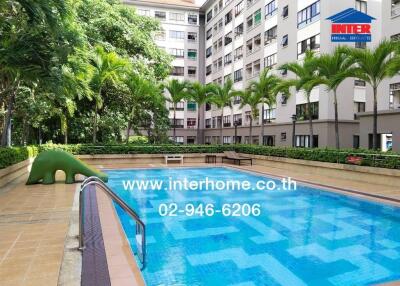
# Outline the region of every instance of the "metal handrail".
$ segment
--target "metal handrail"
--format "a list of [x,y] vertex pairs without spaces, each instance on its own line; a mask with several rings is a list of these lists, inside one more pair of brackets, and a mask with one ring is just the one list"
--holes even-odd
[[[94,176],[91,176],[84,180],[81,186],[79,196],[79,250],[83,251],[85,249],[84,242],[84,221],[83,217],[84,213],[84,192],[87,186],[94,185],[100,186],[102,190],[126,212],[136,221],[136,235],[135,237],[136,243],[141,245],[137,245],[138,253],[138,257],[142,265],[142,271],[146,265],[146,241],[145,234],[146,232],[145,225],[136,212],[129,206],[117,195],[100,179]],[[138,235],[141,236],[141,241],[138,240]]]

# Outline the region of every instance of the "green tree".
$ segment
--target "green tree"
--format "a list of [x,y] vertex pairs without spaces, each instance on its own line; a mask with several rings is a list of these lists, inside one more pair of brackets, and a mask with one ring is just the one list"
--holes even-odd
[[254,91],[251,85],[249,87],[242,91],[234,92],[235,97],[236,96],[240,96],[241,100],[241,103],[240,108],[242,108],[246,106],[249,106],[251,111],[250,117],[249,136],[249,143],[252,144],[253,142],[252,138],[253,120],[259,117],[259,104],[263,102],[262,94]]
[[116,82],[121,78],[126,70],[127,70],[128,62],[120,57],[114,52],[108,52],[104,50],[101,46],[97,46],[92,56],[90,63],[91,64],[92,76],[90,84],[93,90],[93,95],[95,108],[94,112],[93,123],[93,144],[95,144],[97,140],[97,132],[98,110],[102,108],[103,102],[102,93],[102,89],[106,81]]
[[314,144],[313,136],[314,138],[313,125],[313,112],[310,98],[311,96],[311,91],[317,86],[323,83],[323,82],[317,73],[317,65],[315,64],[316,58],[313,52],[308,50],[304,59],[302,63],[295,62],[291,63],[286,63],[279,68],[282,70],[286,70],[290,71],[296,75],[296,80],[291,80],[286,83],[286,89],[287,87],[287,83],[291,83],[295,86],[297,91],[302,90],[304,91],[307,102],[307,115],[309,123],[310,135],[310,147],[313,148]]
[[355,63],[354,76],[367,82],[372,87],[373,93],[373,148],[378,150],[378,132],[377,128],[378,120],[378,88],[381,82],[385,79],[393,76],[400,70],[400,61],[397,53],[399,48],[398,44],[392,41],[382,41],[376,48],[372,49],[368,48],[364,49],[347,48],[347,54]]
[[188,83],[185,81],[180,81],[176,79],[171,79],[166,83],[164,87],[168,91],[169,95],[168,101],[172,103],[173,105],[173,136],[174,144],[176,141],[176,112],[177,104],[183,100],[189,98],[188,91]]
[[269,68],[265,68],[260,74],[259,79],[250,83],[250,87],[253,92],[259,95],[262,101],[261,124],[261,136],[260,145],[264,144],[263,143],[265,130],[264,115],[264,104],[267,104],[269,108],[273,108],[274,105],[276,105],[277,98],[277,94],[278,93],[274,92],[277,86],[281,81],[279,77],[271,73],[271,71]]
[[202,83],[198,82],[194,82],[189,85],[189,92],[190,100],[192,100],[196,102],[198,107],[197,114],[198,114],[197,119],[197,143],[204,143],[204,139],[203,137],[200,141],[201,134],[200,125],[200,111],[202,106],[207,103],[210,102],[211,97],[212,89],[210,85],[203,85]]
[[354,70],[353,66],[354,62],[351,57],[348,56],[347,52],[347,48],[337,47],[332,54],[323,54],[319,56],[316,62],[318,73],[322,80],[322,83],[326,85],[329,92],[333,92],[334,109],[335,131],[335,144],[337,149],[341,148],[340,147],[339,129],[338,110],[338,105],[337,90],[341,83],[348,78],[354,76]]
[[231,79],[227,79],[229,80],[225,81],[223,86],[219,85],[211,85],[211,93],[212,95],[210,100],[213,103],[221,110],[219,133],[220,133],[220,144],[223,144],[223,121],[224,107],[226,106],[230,108],[232,108],[232,98],[234,95],[233,83]]

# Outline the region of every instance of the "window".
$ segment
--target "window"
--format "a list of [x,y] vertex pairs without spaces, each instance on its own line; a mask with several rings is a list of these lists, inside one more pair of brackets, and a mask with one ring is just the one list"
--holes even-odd
[[[299,104],[297,105],[296,106],[296,112],[297,120],[301,121],[302,120],[309,120],[308,111],[308,104]],[[311,105],[311,113],[312,119],[318,119],[319,117],[319,102],[312,102]]]
[[156,18],[162,21],[166,20],[166,12],[162,11],[155,11],[155,18]]
[[149,17],[150,15],[150,10],[138,9],[137,12],[138,10],[138,15],[142,16],[146,16]]
[[277,36],[277,26],[275,26],[271,28],[264,32],[264,45],[267,45],[271,43],[275,40],[276,40]]
[[[183,111],[184,109],[184,102],[181,101],[177,103],[176,106],[176,110]],[[174,104],[170,102],[169,103],[169,109],[172,110],[174,109]]]
[[170,12],[169,15],[169,19],[175,21],[182,21],[183,23],[184,19],[184,14],[180,13],[178,13]]
[[172,48],[170,50],[170,55],[171,55],[177,58],[183,58],[184,56],[184,49],[180,49]]
[[210,39],[212,36],[212,29],[211,27],[208,31],[207,29],[206,36],[206,40]]
[[185,143],[190,144],[195,144],[196,138],[196,136],[187,136],[187,142]]
[[367,13],[367,1],[360,0],[356,0],[355,3],[355,9],[361,12],[366,13]]
[[229,115],[225,116],[223,118],[223,126],[226,127],[230,127],[231,125],[231,116]]
[[197,68],[192,66],[188,66],[188,76],[191,77],[195,77],[196,75]]
[[244,7],[244,1],[240,1],[235,7],[235,16],[238,16],[243,11]]
[[236,28],[235,26],[234,32],[235,34],[235,38],[238,37],[239,37],[243,35],[243,23],[239,24]]
[[211,10],[207,13],[206,18],[206,19],[208,23],[212,18],[213,14],[213,11]]
[[211,119],[209,118],[210,119],[205,119],[205,128],[211,128]]
[[261,34],[256,35],[253,39],[254,45],[254,51],[256,51],[260,49],[261,47]]
[[392,41],[400,41],[400,33],[394,35],[392,35],[391,38]]
[[218,29],[221,30],[222,30],[223,26],[223,19],[221,18],[218,22]]
[[211,144],[211,138],[213,137],[209,136],[205,136],[205,144]]
[[355,42],[355,48],[362,49],[366,49],[367,47],[367,43],[365,42]]
[[206,69],[206,76],[210,75],[212,72],[212,65],[211,64],[207,66]]
[[287,94],[282,94],[281,97],[281,102],[280,100],[281,104],[282,105],[286,105],[287,104],[288,96]]
[[170,38],[175,39],[179,39],[183,40],[185,37],[185,33],[182,31],[176,31],[172,30],[168,32],[170,33],[169,34]]
[[398,82],[389,85],[389,109],[394,109],[394,99],[396,95],[398,97],[400,94],[400,82]]
[[354,86],[364,87],[366,86],[366,82],[363,80],[362,80],[356,79],[358,80],[354,80]]
[[363,112],[365,112],[365,102],[355,102],[356,108],[356,113]]
[[197,50],[195,49],[188,49],[188,53],[187,54],[189,59],[194,60],[198,59],[197,58]]
[[245,114],[245,122],[248,123],[251,121],[251,111],[246,111]]
[[224,42],[225,46],[231,43],[232,41],[232,32],[229,32],[229,33],[225,35]]
[[[223,59],[221,56],[218,60],[218,70],[221,70],[223,67]],[[222,78],[221,81],[222,83]]]
[[276,1],[274,0],[270,2],[265,6],[265,17],[274,15],[276,13],[277,9]]
[[218,39],[218,51],[220,51],[222,49],[223,45],[223,38],[222,37]]
[[304,40],[298,43],[298,52],[297,54],[298,58],[302,55],[308,50],[319,51],[320,45],[320,36],[319,34]]
[[261,68],[260,60],[256,60],[258,61],[253,62],[253,76],[259,75]]
[[246,22],[247,24],[247,28],[248,30],[252,28],[253,26],[253,17],[252,15],[248,17],[247,18]]
[[[176,136],[175,139],[175,143],[179,144],[183,144],[184,142],[184,137],[182,136]],[[173,137],[172,138],[173,140]]]
[[251,54],[253,51],[253,39],[251,39],[247,41],[246,44],[246,52],[247,54]]
[[182,67],[174,66],[172,70],[171,75],[176,76],[184,76],[184,67]]
[[243,70],[241,69],[237,70],[234,72],[234,82],[237,82],[242,81],[243,78],[242,73]]
[[231,144],[231,137],[229,136],[223,136],[223,144]]
[[237,124],[237,126],[241,126],[242,124],[242,114],[240,113],[238,114],[234,114],[233,117],[233,122]]
[[289,13],[289,9],[288,5],[287,5],[283,7],[282,16],[284,18],[288,17]]
[[197,42],[197,33],[195,32],[188,32],[188,37],[187,35],[188,42]]
[[205,108],[206,112],[207,111],[211,110],[211,103],[206,103]]
[[264,109],[264,115],[263,117],[264,123],[270,122],[275,119],[276,119],[276,110],[275,108],[272,108],[268,109]]
[[232,53],[230,53],[224,56],[224,65],[228,65],[232,63]]
[[195,128],[196,126],[196,118],[187,118],[187,127],[190,128]]
[[282,132],[280,138],[281,136],[281,142],[285,142],[287,138],[287,136],[286,132]]
[[164,41],[166,37],[165,31],[163,30],[156,32],[155,36],[155,40],[162,41]]
[[359,149],[360,147],[360,136],[358,135],[353,135],[353,148],[355,149]]
[[254,21],[255,25],[257,25],[261,23],[261,9],[258,9],[254,14]]
[[246,65],[245,70],[246,78],[251,78],[253,74],[253,68],[252,63],[250,63]]
[[195,14],[193,14],[189,13],[188,18],[188,23],[190,24],[197,25],[198,19],[197,15]]
[[272,68],[275,64],[276,66],[277,60],[277,54],[275,54],[277,53],[273,54],[264,58],[264,67],[268,68]]
[[243,56],[243,46],[239,46],[241,47],[236,48],[234,52],[234,61],[236,61],[242,58]]
[[240,104],[241,102],[241,97],[239,96],[235,96],[233,102],[235,104]]
[[212,47],[208,47],[206,50],[206,58],[210,57],[212,54]]
[[171,126],[175,126],[177,128],[183,128],[184,126],[184,119],[175,119],[175,123],[174,124],[174,120],[172,117],[170,120],[170,124]]
[[318,0],[318,1],[305,8],[297,13],[297,24],[298,28],[301,28],[315,21],[320,19],[320,1]]
[[229,11],[226,15],[225,13],[225,25],[231,22],[233,17],[232,12],[233,11]]
[[[308,135],[296,135],[296,147],[309,148],[310,146],[310,136]],[[313,142],[314,148],[318,147],[318,135],[314,135],[313,140]]]
[[281,44],[283,47],[287,47],[288,45],[288,35],[284,35],[282,38],[282,40]]

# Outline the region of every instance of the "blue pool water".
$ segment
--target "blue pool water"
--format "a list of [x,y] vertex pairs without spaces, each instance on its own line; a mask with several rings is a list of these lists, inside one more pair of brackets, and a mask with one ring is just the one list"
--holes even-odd
[[[226,168],[173,168],[167,169],[115,170],[106,171],[110,177],[108,185],[140,214],[147,226],[147,266],[142,273],[147,285],[234,285],[238,286],[263,285],[283,285],[287,286],[310,285],[322,286],[337,285],[369,285],[400,279],[400,209],[355,199],[304,186],[298,186],[296,191],[137,191],[124,191],[121,180],[144,178],[164,180],[187,178],[193,180],[208,177],[212,179],[258,181],[266,178],[258,175]],[[177,217],[160,217],[158,210],[159,204],[175,202],[180,206],[187,204],[213,203],[216,208],[225,203],[261,203],[261,215],[257,217],[225,217],[220,214],[208,217],[178,215]],[[117,211],[128,238],[134,242],[134,222],[117,207]]]

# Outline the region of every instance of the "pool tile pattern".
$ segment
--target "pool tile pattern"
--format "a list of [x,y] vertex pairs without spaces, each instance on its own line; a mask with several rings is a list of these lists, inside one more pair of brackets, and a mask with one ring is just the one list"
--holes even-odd
[[[135,209],[139,211],[147,226],[148,265],[143,274],[147,285],[319,285],[367,285],[383,283],[400,279],[400,216],[398,208],[362,201],[304,186],[295,191],[152,191],[141,192],[136,190],[129,192],[122,189],[121,180],[141,177],[162,179],[175,178],[182,178],[200,179],[206,177],[217,179],[243,179],[254,181],[262,179],[262,177],[225,168],[214,168],[198,169],[169,169],[109,171],[110,177],[110,186]],[[179,204],[212,202],[219,208],[223,203],[242,202],[256,202],[262,204],[262,215],[258,217],[225,217],[218,215],[211,217],[160,217],[158,213],[158,205],[165,202],[175,202]],[[129,239],[133,240],[132,221],[117,208],[122,224]]]

